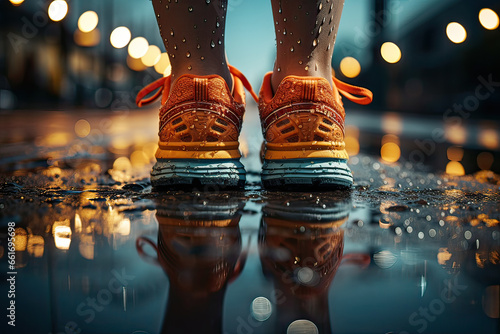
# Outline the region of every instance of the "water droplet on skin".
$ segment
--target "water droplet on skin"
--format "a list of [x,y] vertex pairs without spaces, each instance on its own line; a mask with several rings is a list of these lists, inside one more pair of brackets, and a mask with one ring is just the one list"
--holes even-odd
[[210,44],[211,48],[214,48],[216,45],[214,41],[212,40]]
[[188,7],[188,11],[191,12],[193,12],[193,7],[189,6],[191,7]]
[[222,44],[222,43],[220,39],[218,41],[219,46],[220,45]]
[[293,46],[292,48],[291,46],[290,51],[293,52],[294,50]]
[[301,40],[299,40],[301,39],[297,40],[297,44],[301,44]]
[[188,51],[186,54],[187,59],[188,58],[191,57],[191,53]]
[[304,70],[305,69],[307,72],[309,70],[309,66],[305,66]]
[[183,37],[182,42],[185,43],[186,41],[185,37],[184,39]]
[[172,29],[170,32],[171,37],[172,36],[174,36],[174,32]]
[[316,47],[318,43],[317,39],[314,39],[312,44],[314,48],[315,47]]

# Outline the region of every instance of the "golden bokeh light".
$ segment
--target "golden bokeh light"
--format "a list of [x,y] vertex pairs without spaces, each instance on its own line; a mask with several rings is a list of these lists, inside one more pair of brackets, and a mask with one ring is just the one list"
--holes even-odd
[[450,161],[446,166],[446,174],[457,176],[460,176],[465,175],[465,171],[464,168],[460,162],[456,161]]
[[478,167],[482,170],[490,170],[492,165],[493,165],[494,159],[494,157],[492,153],[488,152],[481,152],[477,157],[477,161]]
[[467,139],[467,130],[463,125],[459,124],[445,124],[445,138],[453,144],[458,145],[464,145]]
[[446,30],[447,37],[455,44],[459,44],[465,41],[467,37],[467,33],[465,28],[460,24],[456,22],[452,22],[447,25]]
[[130,159],[131,165],[135,167],[142,167],[149,164],[150,160],[149,158],[144,151],[140,150],[139,150],[132,152]]
[[112,32],[110,36],[110,42],[113,47],[119,49],[125,47],[130,42],[131,38],[131,34],[130,30],[126,27],[122,26],[115,28]]
[[28,240],[27,250],[30,255],[36,258],[40,258],[43,256],[44,250],[44,240],[42,236],[36,235],[31,235]]
[[401,117],[398,113],[392,112],[388,112],[383,114],[382,119],[382,128],[385,133],[394,134],[400,134],[402,131],[403,125]]
[[464,151],[463,148],[455,146],[452,146],[447,149],[447,156],[449,160],[453,161],[457,161],[457,162],[462,160],[464,155]]
[[89,135],[91,128],[90,124],[87,120],[83,119],[79,119],[75,124],[75,132],[79,137],[83,138]]
[[66,1],[62,0],[56,0],[52,1],[48,8],[48,15],[51,20],[57,22],[62,20],[66,17],[68,10],[68,5]]
[[496,12],[491,9],[487,8],[484,8],[480,10],[479,15],[479,20],[481,24],[485,29],[489,30],[493,30],[499,27],[500,22],[499,17]]
[[401,50],[400,49],[395,43],[391,42],[385,42],[381,47],[381,54],[383,59],[387,62],[392,64],[395,63],[399,62],[402,56]]
[[118,170],[126,171],[131,169],[132,165],[130,161],[127,157],[120,157],[116,159],[113,164],[113,169]]
[[386,134],[388,135],[384,135],[381,140],[381,144],[383,145],[387,143],[394,143],[398,145],[399,147],[400,143],[400,140],[398,136],[391,134]]
[[25,251],[27,247],[27,243],[28,237],[26,230],[23,228],[19,227],[15,229],[15,237],[14,241],[15,251]]
[[87,33],[93,30],[97,27],[98,21],[99,21],[97,13],[94,11],[86,11],[79,17],[78,22],[78,27],[82,32]]
[[135,59],[138,59],[142,57],[147,53],[149,46],[149,44],[147,40],[143,37],[137,37],[133,39],[132,39],[129,44],[128,49],[129,56]]
[[14,6],[18,6],[24,2],[24,0],[10,0],[10,1]]
[[144,65],[148,67],[154,66],[156,64],[160,61],[161,53],[161,51],[159,47],[155,45],[149,45],[149,46],[145,55],[141,57],[141,60]]
[[390,142],[383,144],[381,148],[381,157],[384,161],[392,163],[398,161],[401,155],[401,151],[399,146],[396,143]]
[[63,250],[67,250],[70,248],[72,231],[70,227],[66,225],[60,224],[62,225],[55,225],[59,222],[56,222],[53,227],[53,232],[54,240],[56,248]]
[[349,78],[353,78],[357,77],[360,73],[361,69],[360,63],[355,58],[351,57],[346,57],[344,58],[343,58],[340,64],[340,69],[343,75]]
[[497,130],[490,128],[482,128],[478,135],[478,140],[481,145],[488,149],[494,150],[498,148],[499,146],[500,139],[499,138],[499,134]]
[[[155,70],[160,74],[167,76],[170,74],[171,68],[170,61],[167,53],[165,52],[161,54],[159,60],[154,66]],[[166,75],[164,74],[168,72],[168,74]]]

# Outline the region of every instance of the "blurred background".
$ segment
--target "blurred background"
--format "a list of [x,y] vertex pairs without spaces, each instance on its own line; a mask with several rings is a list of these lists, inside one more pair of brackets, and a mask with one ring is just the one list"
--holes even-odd
[[[500,2],[492,0],[471,1],[459,0],[346,0],[332,65],[339,79],[371,89],[375,97],[373,104],[359,110],[357,105],[345,104],[348,111],[346,142],[351,157],[361,152],[380,156],[385,163],[424,164],[452,175],[472,174],[481,170],[500,171],[499,136],[500,84],[500,33],[499,24]],[[134,113],[136,93],[146,84],[170,72],[169,61],[159,34],[151,2],[147,0],[67,0],[8,0],[0,2],[0,114],[5,120],[14,115],[57,111],[74,116],[83,110],[99,110],[95,116],[126,110]],[[272,69],[275,53],[275,39],[270,0],[229,0],[227,22],[226,42],[229,61],[246,75],[257,92],[264,73]],[[79,138],[90,132],[89,118],[75,116],[75,133]],[[12,142],[12,135],[0,138],[2,143]],[[253,116],[254,122],[249,121],[250,126],[258,127],[258,117]],[[249,100],[249,109],[256,106]]]

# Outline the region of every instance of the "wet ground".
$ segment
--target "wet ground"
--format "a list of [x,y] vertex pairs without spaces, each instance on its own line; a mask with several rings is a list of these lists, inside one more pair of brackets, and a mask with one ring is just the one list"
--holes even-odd
[[[487,170],[464,176],[450,176],[429,167],[404,162],[393,164],[362,151],[349,160],[356,181],[352,191],[314,192],[265,191],[260,186],[258,153],[261,139],[256,128],[256,113],[248,114],[242,140],[243,161],[249,174],[245,190],[237,191],[214,187],[160,192],[151,188],[148,177],[156,142],[156,111],[141,112],[88,112],[2,115],[0,121],[0,245],[2,333],[394,333],[499,333],[500,293],[500,176]],[[13,265],[8,242],[10,232],[15,232]]]

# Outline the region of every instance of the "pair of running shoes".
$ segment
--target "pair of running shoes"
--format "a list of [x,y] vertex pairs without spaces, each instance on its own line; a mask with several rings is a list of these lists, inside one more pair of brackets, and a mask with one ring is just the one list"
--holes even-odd
[[242,187],[246,180],[245,170],[240,161],[241,155],[238,141],[245,110],[245,87],[258,104],[264,140],[263,151],[262,184],[267,188],[287,186],[310,186],[328,188],[349,188],[353,183],[353,176],[347,164],[348,156],[345,147],[345,115],[341,94],[350,100],[359,104],[369,104],[372,100],[372,94],[369,90],[344,83],[333,77],[333,88],[325,78],[293,76],[284,78],[274,93],[271,86],[271,72],[265,74],[259,96],[256,95],[246,77],[236,68],[229,66],[233,81],[233,87],[229,87],[224,79],[217,75],[200,76],[192,75],[181,75],[172,85],[170,76],[161,78],[143,88],[137,96],[136,102],[140,107],[161,98],[158,149],[156,153],[157,161],[151,172],[151,182],[154,187],[165,187],[177,185],[214,185],[224,187]]

